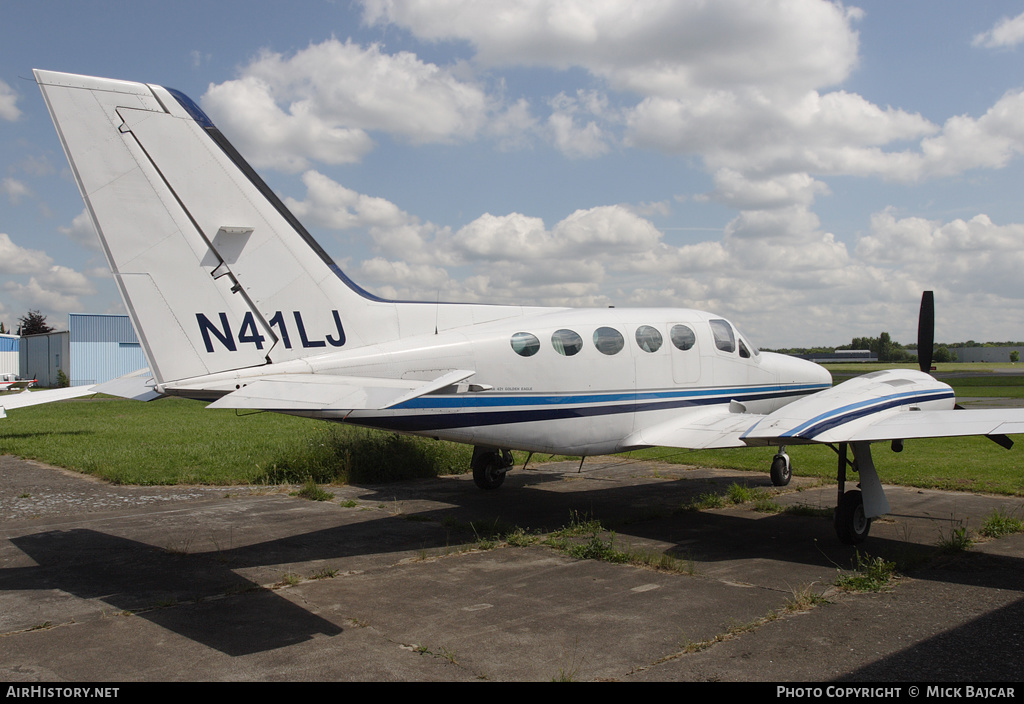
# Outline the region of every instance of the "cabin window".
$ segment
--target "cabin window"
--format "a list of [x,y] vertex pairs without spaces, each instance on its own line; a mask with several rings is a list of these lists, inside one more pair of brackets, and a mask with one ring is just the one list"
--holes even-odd
[[661,333],[654,327],[647,325],[642,325],[636,331],[635,336],[637,344],[643,351],[652,353],[657,351],[663,345],[663,339]]
[[695,335],[692,329],[685,325],[674,325],[670,332],[670,336],[673,344],[677,349],[684,351],[691,349],[694,345],[696,341]]
[[747,346],[741,337],[739,340],[739,353],[741,358],[750,358],[751,354]]
[[566,329],[561,329],[554,332],[551,339],[553,346],[558,353],[567,356],[572,356],[578,353],[582,349],[583,343],[582,339],[576,332]]
[[595,347],[602,353],[606,355],[612,355],[616,354],[622,350],[624,346],[624,338],[618,330],[608,327],[600,327],[594,332],[593,339]]
[[520,356],[527,357],[534,355],[540,350],[540,341],[535,335],[525,332],[517,332],[510,339],[512,349]]
[[731,353],[736,350],[736,340],[734,332],[731,325],[727,321],[719,319],[709,320],[712,331],[716,347],[721,351]]

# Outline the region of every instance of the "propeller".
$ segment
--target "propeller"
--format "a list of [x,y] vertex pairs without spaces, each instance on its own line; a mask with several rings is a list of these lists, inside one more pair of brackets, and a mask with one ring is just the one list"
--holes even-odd
[[[926,373],[930,373],[931,367],[934,343],[934,297],[932,291],[923,291],[919,318],[918,339],[918,348],[919,368]],[[1013,441],[1005,434],[992,434],[984,436],[1006,449],[1012,449]],[[954,409],[963,409],[959,404],[955,404]],[[894,451],[896,446],[894,441]]]
[[919,368],[926,373],[930,373],[932,361],[934,342],[934,297],[932,291],[923,291],[919,317],[918,334],[918,343],[917,347],[919,364]]

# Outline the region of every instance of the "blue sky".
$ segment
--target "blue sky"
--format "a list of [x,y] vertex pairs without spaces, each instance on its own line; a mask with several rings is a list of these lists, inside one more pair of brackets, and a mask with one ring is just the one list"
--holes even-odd
[[39,309],[60,326],[69,312],[123,312],[37,87],[28,78],[35,67],[177,87],[196,99],[355,281],[381,295],[409,298],[583,306],[678,306],[711,310],[728,317],[761,347],[841,344],[886,330],[903,343],[913,341],[920,290],[935,289],[939,340],[1023,340],[1024,266],[1024,3],[924,1],[833,3],[820,0],[681,2],[630,0],[447,0],[140,2],[0,2],[0,320],[10,327],[28,309]]

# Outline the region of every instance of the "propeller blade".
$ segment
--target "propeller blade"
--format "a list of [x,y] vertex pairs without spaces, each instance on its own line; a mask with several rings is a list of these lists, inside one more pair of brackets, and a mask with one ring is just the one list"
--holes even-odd
[[924,291],[922,297],[918,330],[918,356],[920,369],[926,373],[930,373],[934,343],[934,297],[932,291]]

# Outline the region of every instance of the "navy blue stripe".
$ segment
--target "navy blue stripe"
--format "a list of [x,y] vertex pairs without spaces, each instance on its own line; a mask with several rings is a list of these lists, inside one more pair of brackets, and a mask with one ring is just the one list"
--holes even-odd
[[[655,401],[636,401],[625,403],[549,408],[536,408],[517,410],[469,411],[458,413],[429,413],[387,416],[361,416],[351,419],[358,424],[397,431],[420,432],[458,428],[581,418],[726,404],[733,399],[739,402],[806,395],[810,389],[799,389],[768,394],[760,393],[736,394],[729,396],[679,398]],[[729,390],[719,390],[719,394],[725,394]]]
[[822,433],[844,424],[884,410],[914,403],[945,399],[954,397],[954,392],[948,392],[931,392],[924,395],[910,397],[902,395],[890,398],[882,403],[872,404],[867,404],[846,413],[841,413],[842,409],[838,409],[832,417],[828,417],[816,422],[813,418],[804,429],[795,429],[782,435],[782,437],[795,437],[811,439]]
[[614,392],[583,394],[561,394],[508,396],[504,395],[484,396],[466,395],[422,396],[395,406],[393,410],[485,407],[499,407],[607,403],[653,401],[674,401],[701,398],[710,400],[703,402],[720,403],[724,396],[731,400],[784,397],[806,394],[828,388],[828,384],[806,384],[804,385],[728,387],[681,390],[629,392]]

